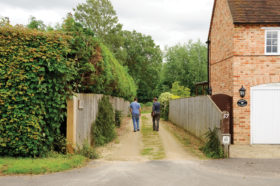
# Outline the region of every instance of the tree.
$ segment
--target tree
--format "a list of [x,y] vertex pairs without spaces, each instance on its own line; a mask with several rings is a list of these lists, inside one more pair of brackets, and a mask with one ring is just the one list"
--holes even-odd
[[75,13],[74,15],[76,19],[77,20],[85,26],[89,28],[95,33],[97,37],[104,39],[106,35],[107,35],[116,27],[118,23],[118,19],[111,3],[109,0],[87,0],[86,3],[79,4],[76,8],[77,9],[74,9]]
[[127,66],[129,73],[133,78],[138,86],[137,96],[139,100],[144,102],[151,101],[153,97],[159,95],[155,88],[159,82],[159,75],[162,63],[162,55],[159,46],[155,45],[154,41],[150,36],[146,36],[142,34],[135,31],[132,32],[128,31],[124,31],[124,36],[125,40],[124,44],[123,49],[126,53],[127,57],[123,65]]
[[[29,20],[29,22],[27,26],[27,28],[41,30],[41,31],[45,31],[47,27],[43,22],[42,20],[38,20],[33,16],[31,16]],[[49,27],[48,28],[49,30]]]
[[181,97],[189,97],[190,95],[190,89],[186,87],[182,86],[181,87],[178,81],[177,81],[173,83],[172,86],[171,93],[174,95]]
[[195,83],[207,80],[207,47],[199,41],[195,42],[189,41],[188,44],[183,45],[179,44],[169,48],[166,48],[166,53],[165,57],[166,63],[164,63],[161,76],[161,80],[157,90],[161,91],[168,91],[165,89],[171,88],[173,83],[177,81],[183,86],[187,87],[191,89],[191,93],[194,93],[195,89]]
[[10,21],[8,17],[0,17],[0,27],[5,26],[10,26]]
[[100,38],[103,43],[113,52],[117,60],[122,64],[126,57],[126,53],[122,49],[123,44],[124,40],[123,36],[122,25],[118,23],[118,18],[114,9],[110,1],[108,0],[87,0],[86,3],[79,4],[74,10],[75,12],[74,16],[76,20],[86,27],[92,30],[96,37]]

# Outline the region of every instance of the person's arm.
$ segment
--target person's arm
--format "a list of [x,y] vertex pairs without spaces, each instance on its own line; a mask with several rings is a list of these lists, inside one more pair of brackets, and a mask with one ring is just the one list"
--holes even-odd
[[155,110],[155,103],[153,103],[152,112],[156,111]]
[[139,103],[139,116],[141,116],[141,107]]
[[132,115],[132,107],[130,103],[130,112]]

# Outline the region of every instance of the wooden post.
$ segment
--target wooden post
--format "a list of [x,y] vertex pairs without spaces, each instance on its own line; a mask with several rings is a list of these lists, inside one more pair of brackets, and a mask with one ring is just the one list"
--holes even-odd
[[231,142],[230,141],[230,137],[231,139],[229,132],[230,128],[229,124],[230,126],[230,116],[229,112],[225,111],[223,111],[223,116],[221,128],[222,138],[222,143],[224,148],[224,152],[225,158],[229,158],[230,154],[230,150],[229,152],[230,147],[229,147]]
[[67,151],[70,153],[74,153],[74,149],[76,144],[76,112],[75,108],[76,104],[75,98],[73,95],[73,99],[69,100],[67,100],[67,129],[66,133],[67,139]]

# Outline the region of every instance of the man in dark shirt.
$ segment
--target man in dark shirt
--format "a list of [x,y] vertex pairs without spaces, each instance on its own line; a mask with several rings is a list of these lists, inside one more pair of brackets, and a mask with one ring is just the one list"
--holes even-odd
[[154,98],[154,101],[152,109],[153,123],[153,130],[155,131],[159,131],[159,127],[160,113],[160,104],[157,100],[157,98]]

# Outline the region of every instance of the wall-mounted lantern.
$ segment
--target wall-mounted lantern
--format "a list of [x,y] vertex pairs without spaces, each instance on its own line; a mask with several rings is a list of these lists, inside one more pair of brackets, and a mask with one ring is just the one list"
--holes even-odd
[[242,98],[244,98],[246,93],[246,90],[243,86],[242,84],[242,86],[239,90],[240,96]]

